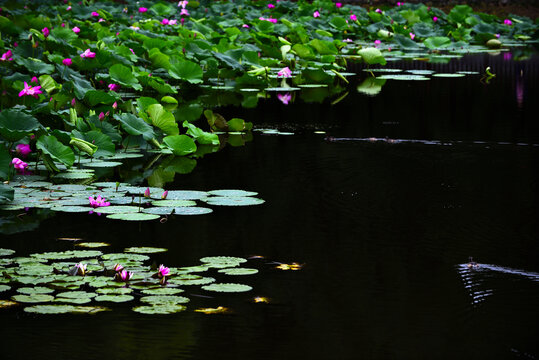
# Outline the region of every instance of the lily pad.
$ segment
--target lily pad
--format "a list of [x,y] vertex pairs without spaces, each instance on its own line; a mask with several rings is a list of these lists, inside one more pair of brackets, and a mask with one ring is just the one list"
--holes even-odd
[[202,290],[203,289],[207,291],[222,292],[246,292],[252,290],[252,287],[247,285],[242,284],[230,283],[216,283],[208,285],[202,286]]
[[437,73],[432,75],[434,77],[451,78],[461,77],[465,77],[465,74],[461,73]]
[[133,300],[135,298],[131,295],[123,294],[118,295],[114,294],[108,294],[104,295],[99,295],[94,298],[95,301],[99,301],[99,302],[103,301],[110,302],[117,302],[115,303],[124,302],[128,302]]
[[71,206],[67,205],[68,206],[63,205],[59,206],[57,205],[50,208],[50,209],[54,211],[58,211],[72,213],[81,213],[88,212],[94,210],[94,209],[88,206],[81,206],[75,205]]
[[28,295],[37,294],[49,294],[54,292],[54,290],[46,287],[35,286],[37,287],[24,287],[17,289],[17,292]]
[[420,75],[416,75],[396,74],[394,75],[383,75],[378,77],[378,79],[396,80],[407,81],[419,81],[430,80],[430,78]]
[[202,215],[210,213],[214,212],[213,211],[212,209],[203,207],[178,207],[174,208],[174,214],[177,215]]
[[100,207],[95,209],[96,212],[99,212],[103,214],[123,214],[134,213],[138,213],[140,209],[139,208],[138,206],[114,206],[110,205],[112,206]]
[[226,268],[224,269],[218,270],[218,272],[223,273],[227,275],[250,275],[258,273],[258,269],[248,268],[234,268],[228,269],[230,268]]
[[246,206],[257,205],[264,204],[265,200],[257,198],[251,197],[232,197],[214,196],[216,197],[211,197],[204,200],[207,204],[211,205],[220,206]]
[[208,193],[203,191],[187,190],[172,190],[170,191],[169,191],[167,196],[167,200],[196,200],[203,199],[207,197],[208,197]]
[[7,291],[11,289],[11,287],[7,285],[0,285],[0,292],[2,292]]
[[186,306],[175,304],[164,304],[166,305],[150,306],[143,306],[133,307],[133,311],[144,314],[148,314],[152,315],[157,314],[170,314],[180,312],[186,310]]
[[181,200],[177,199],[179,200],[161,200],[153,201],[152,204],[153,206],[174,207],[183,207],[196,206],[196,202],[191,200]]
[[16,295],[12,296],[12,300],[23,303],[33,303],[50,302],[54,300],[54,296],[49,295],[45,294],[31,294],[29,295]]
[[62,305],[37,305],[33,306],[27,307],[24,310],[25,312],[43,314],[66,314],[64,313],[94,314],[100,312],[109,310],[108,308],[96,306],[84,306]]
[[97,293],[107,295],[126,295],[131,293],[134,291],[130,288],[121,287],[117,288],[110,288],[106,287],[108,288],[100,288],[96,290]]
[[141,302],[150,304],[154,306],[166,305],[179,304],[184,304],[189,302],[189,298],[175,295],[152,295],[146,296],[140,298]]
[[58,260],[62,259],[81,258],[85,258],[98,257],[102,255],[102,252],[97,250],[68,250],[70,251],[58,252],[49,252],[34,254],[29,255],[40,259]]
[[15,253],[15,250],[0,248],[0,256],[7,256],[11,255]]
[[109,168],[119,166],[123,164],[121,162],[105,161],[93,161],[95,162],[85,163],[84,165],[85,167],[96,168]]
[[139,253],[143,254],[158,253],[165,252],[169,250],[165,248],[147,247],[131,247],[129,248],[124,249],[125,252],[130,253]]
[[256,192],[240,190],[230,190],[226,189],[228,190],[217,190],[209,191],[208,193],[215,196],[230,197],[242,197],[255,196],[259,194]]
[[57,293],[56,297],[59,298],[68,298],[72,299],[81,298],[91,298],[96,296],[96,294],[95,293],[91,293],[84,291],[69,291],[65,292]]
[[97,248],[110,246],[110,244],[109,243],[101,242],[82,242],[80,243],[76,243],[75,246],[90,248]]
[[173,295],[178,294],[184,292],[184,290],[179,288],[163,287],[164,288],[149,289],[143,290],[142,293],[146,295]]
[[158,219],[161,217],[159,215],[143,213],[123,213],[125,214],[119,213],[121,214],[114,214],[107,216],[107,218],[112,219],[128,221],[146,221]]
[[204,257],[199,260],[203,263],[207,263],[204,265],[219,264],[224,264],[237,263],[239,264],[247,262],[247,260],[243,258],[237,257],[220,256],[216,256],[214,257]]
[[216,281],[214,278],[210,277],[206,277],[194,276],[190,278],[184,276],[180,276],[182,277],[176,277],[168,280],[168,283],[183,286],[190,286],[201,285],[210,284]]
[[173,207],[168,207],[164,206],[162,207],[155,207],[143,209],[142,210],[143,213],[159,215],[171,215],[173,212],[175,208]]

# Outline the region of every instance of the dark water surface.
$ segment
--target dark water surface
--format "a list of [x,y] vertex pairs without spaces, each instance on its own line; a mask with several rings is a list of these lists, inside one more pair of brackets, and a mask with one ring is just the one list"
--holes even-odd
[[[265,256],[265,260],[250,260],[247,266],[261,269],[260,273],[227,281],[247,283],[255,288],[247,294],[211,294],[213,299],[189,295],[203,294],[199,287],[185,290],[191,301],[186,312],[164,316],[141,315],[131,311],[132,304],[112,304],[113,311],[97,314],[48,316],[27,314],[20,308],[0,310],[0,358],[101,359],[472,359],[538,359],[539,322],[538,199],[539,122],[537,61],[515,62],[507,58],[505,71],[487,85],[480,83],[480,74],[454,79],[436,78],[422,82],[388,81],[376,98],[357,94],[354,82],[347,97],[336,105],[303,103],[298,97],[293,105],[284,106],[276,99],[263,100],[257,109],[223,108],[222,114],[243,117],[256,125],[295,131],[295,136],[256,135],[245,147],[229,147],[200,161],[192,174],[178,177],[169,188],[203,190],[230,188],[258,191],[266,203],[258,207],[216,208],[212,215],[173,217],[165,223],[123,223],[83,214],[55,216],[42,222],[37,231],[1,236],[0,247],[16,249],[19,256],[34,252],[72,249],[72,244],[55,240],[59,237],[81,237],[88,241],[112,242],[107,252],[121,251],[126,246],[153,246],[170,248],[167,253],[151,257],[170,266],[196,265],[199,258],[212,255]],[[191,311],[198,307],[216,307],[220,305],[232,308],[232,314],[210,316]],[[267,264],[271,261],[304,263],[302,271],[280,271]],[[496,61],[503,65],[499,58],[480,55],[468,63]],[[269,296],[270,304],[252,303],[253,296]],[[465,266],[470,255],[481,265],[477,270]],[[389,139],[435,141],[430,144]],[[456,64],[467,71],[466,59]],[[314,134],[315,130],[325,130],[327,135]],[[374,137],[384,141],[359,140]]]

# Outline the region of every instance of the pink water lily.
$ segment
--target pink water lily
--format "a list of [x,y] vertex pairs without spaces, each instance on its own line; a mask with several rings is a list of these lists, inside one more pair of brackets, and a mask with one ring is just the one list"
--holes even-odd
[[187,7],[188,1],[179,1],[178,6],[179,7],[183,7],[181,8],[185,9],[186,5]]
[[90,206],[91,206],[95,208],[99,207],[103,207],[110,206],[110,202],[107,202],[106,199],[101,197],[101,195],[98,195],[97,198],[93,199],[95,198],[91,196],[89,198]]
[[71,66],[73,62],[71,58],[67,58],[62,60],[62,64],[67,66]]
[[113,269],[115,272],[119,272],[125,269],[124,268],[122,265],[121,265],[117,263],[116,263],[113,268]]
[[109,90],[112,91],[116,91],[120,89],[120,86],[118,84],[112,83],[108,85]]
[[0,56],[0,61],[12,61],[13,59],[12,57],[13,55],[11,50],[8,50],[6,53],[2,54],[1,58]]
[[278,94],[277,96],[278,98],[284,105],[288,105],[291,99],[291,94],[289,93],[285,93],[287,94]]
[[26,144],[18,144],[16,147],[16,152],[24,157],[26,157],[31,151],[30,145]]
[[76,104],[76,100],[74,97],[71,101],[71,105],[74,107]]
[[280,70],[277,75],[279,77],[287,78],[291,78],[292,77],[291,70],[287,67],[285,67]]
[[79,29],[76,25],[75,27],[73,27],[72,31],[77,34],[81,31],[80,28]]
[[117,109],[118,105],[116,101],[112,104],[112,108],[114,109]]
[[180,16],[188,16],[190,15],[187,9],[181,9],[180,14]]
[[150,191],[149,186],[144,192],[144,196],[145,198],[149,198],[150,196]]
[[161,21],[162,26],[163,25],[167,25],[169,24],[169,20],[165,18]]
[[380,45],[381,44],[381,40],[378,40],[378,39],[374,41],[374,43],[376,47]]
[[165,277],[169,275],[170,273],[170,269],[161,264],[158,269],[157,275],[161,278],[161,277]]
[[48,28],[46,27],[42,29],[42,32],[45,38],[47,38],[49,36],[50,32]]
[[268,21],[273,23],[277,23],[278,20],[277,19],[269,18],[259,17],[259,20],[264,21]]
[[511,20],[509,19],[505,19],[504,22],[505,25],[511,26],[513,24]]
[[357,16],[355,14],[351,14],[353,15],[350,15],[350,20],[355,21],[357,21]]
[[87,49],[79,56],[82,58],[95,58],[96,54],[89,49]]
[[337,8],[341,8],[342,7],[342,3],[338,2],[335,4]]
[[13,158],[12,163],[15,169],[19,171],[24,171],[28,166],[28,164],[20,159],[18,158]]
[[148,9],[144,7],[141,7],[137,10],[141,13],[144,13],[148,11]]
[[498,33],[499,34],[495,34],[496,38],[498,38],[499,39],[501,35]]
[[319,11],[315,11],[313,14],[313,17],[316,18],[320,17],[320,12]]
[[68,11],[70,11],[72,8],[72,6],[69,6],[65,9]]
[[275,8],[275,5],[270,3],[266,6],[270,9]]
[[432,18],[433,22],[437,22],[438,21],[438,17],[435,16]]
[[378,8],[374,11],[377,13],[380,13],[381,15],[382,11],[382,10]]
[[33,87],[27,84],[27,82],[24,82],[24,89],[19,92],[19,97],[26,96],[33,96],[36,98],[38,98],[38,94],[42,94],[43,92],[40,90],[41,86],[37,86]]
[[243,24],[242,27],[245,28],[250,28],[250,26],[246,24]]
[[177,20],[175,19],[169,21],[169,25],[176,25],[177,24]]
[[402,2],[397,2],[397,6],[401,6],[405,4]]
[[130,272],[126,270],[122,270],[121,272],[117,272],[115,276],[115,280],[118,281],[128,282],[133,276],[135,274],[132,272]]
[[416,35],[414,33],[410,32],[409,35],[412,40],[414,40],[414,39]]
[[161,197],[161,199],[164,199],[162,200],[166,199],[168,195],[168,191],[164,191]]
[[102,121],[104,120],[105,116],[106,115],[102,112],[100,112],[100,114],[98,116],[99,120]]
[[31,78],[31,83],[38,83],[38,78],[35,76]]
[[74,274],[84,276],[86,273],[87,269],[87,265],[80,262],[81,263],[76,264],[74,268],[75,270],[76,268],[76,273]]
[[99,13],[94,11],[90,14],[94,17],[98,17],[99,15]]

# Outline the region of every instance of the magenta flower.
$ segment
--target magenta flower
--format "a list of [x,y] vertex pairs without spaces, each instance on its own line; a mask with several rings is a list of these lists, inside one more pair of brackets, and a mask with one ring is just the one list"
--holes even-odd
[[145,198],[149,198],[150,196],[150,191],[149,186],[144,192],[144,196]]
[[95,58],[96,54],[89,49],[87,49],[79,56],[82,58]]
[[357,16],[355,14],[351,14],[353,15],[350,15],[350,20],[355,21],[357,21]]
[[97,21],[100,23],[106,21],[102,18],[101,18]]
[[112,104],[113,109],[117,109],[118,105],[116,101]]
[[432,22],[437,22],[438,21],[438,17],[434,16],[432,20],[434,21]]
[[344,39],[342,41],[347,43],[351,43],[354,41],[352,39],[348,38]]
[[187,7],[188,1],[179,1],[178,6],[179,7],[183,7],[181,8],[185,9],[186,5]]
[[275,5],[270,3],[266,6],[270,9],[275,8]]
[[177,20],[175,19],[169,21],[169,25],[176,25],[177,24]]
[[125,269],[124,268],[122,265],[121,265],[117,263],[116,263],[113,268],[113,269],[115,272],[119,272]]
[[180,14],[180,16],[188,16],[190,15],[187,9],[181,9]]
[[13,55],[11,50],[8,50],[6,53],[2,54],[1,58],[0,56],[0,61],[11,61],[13,60],[12,55]]
[[71,105],[74,107],[76,104],[76,100],[74,97],[71,101]]
[[75,27],[73,27],[72,31],[76,33],[77,35],[80,31],[80,27],[79,29],[76,25]]
[[250,26],[246,24],[243,24],[242,27],[245,28],[250,28]]
[[35,76],[31,78],[31,83],[38,83],[38,78]]
[[16,152],[24,157],[26,157],[31,151],[30,145],[26,144],[18,144],[16,147]]
[[157,275],[161,278],[164,277],[168,276],[170,273],[170,269],[161,264],[158,269]]
[[98,116],[99,120],[102,121],[104,120],[105,116],[105,115],[102,111]]
[[167,198],[168,192],[169,191],[164,191],[161,197],[162,200],[163,198],[163,200]]
[[335,4],[337,8],[341,8],[342,7],[342,3],[338,2]]
[[42,29],[42,32],[46,39],[49,36],[50,32],[48,28],[46,27]]
[[36,98],[38,98],[38,94],[42,94],[42,91],[40,90],[41,86],[37,86],[33,87],[24,82],[24,89],[20,91],[19,96],[19,97],[26,96],[26,95],[33,96]]
[[169,24],[169,20],[165,18],[161,21],[162,26],[163,25],[167,25]]
[[128,49],[132,52],[133,55],[136,55],[133,49],[131,48]]
[[313,17],[316,18],[320,17],[320,15],[319,11],[315,11],[313,14]]
[[69,6],[65,9],[68,11],[69,11],[73,8],[70,6]]
[[285,105],[288,105],[290,100],[291,100],[291,94],[289,93],[285,93],[287,94],[278,94],[277,96],[280,101]]
[[415,36],[415,34],[410,32],[409,35],[412,40],[414,40]]
[[374,11],[381,14],[382,12],[382,10],[378,8]]
[[501,35],[498,33],[499,34],[495,34],[496,38],[498,38],[499,39]]
[[512,25],[512,21],[508,19],[505,19],[504,22],[504,24],[510,26]]
[[90,206],[95,207],[93,208],[101,207],[105,207],[110,205],[110,202],[106,202],[105,198],[102,198],[99,194],[95,200],[91,195],[89,198]]
[[122,270],[121,272],[117,272],[114,278],[116,279],[114,280],[121,282],[121,281],[125,282],[128,282],[133,276],[134,275],[133,272],[129,272],[126,270]]
[[63,23],[62,22],[61,27],[65,27],[65,23]]
[[291,71],[288,67],[285,67],[280,70],[277,75],[279,77],[288,78],[292,78]]
[[144,7],[141,7],[137,10],[141,13],[144,13],[148,11],[148,9]]
[[119,90],[120,86],[118,84],[112,83],[108,85],[109,91],[115,91]]
[[378,40],[378,39],[374,41],[375,46],[379,46],[381,44],[381,40]]
[[397,2],[397,6],[400,6],[404,4],[403,2]]
[[70,66],[71,66],[73,62],[71,58],[67,58],[62,60],[63,65]]
[[99,13],[98,13],[94,11],[94,12],[91,13],[92,16],[97,17],[99,16]]
[[24,171],[28,166],[28,164],[20,159],[18,158],[13,158],[12,163],[15,169],[19,171]]
[[[184,25],[185,19],[186,18],[181,18],[181,20],[180,20],[182,27]],[[193,34],[196,35],[196,34],[197,33]]]
[[74,268],[76,268],[76,274],[79,275],[84,276],[86,273],[87,269],[87,265],[80,262],[77,264],[76,264]]

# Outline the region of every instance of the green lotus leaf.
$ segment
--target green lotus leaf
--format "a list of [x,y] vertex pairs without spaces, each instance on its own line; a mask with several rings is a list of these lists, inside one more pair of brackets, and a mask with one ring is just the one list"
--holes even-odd
[[120,64],[115,64],[109,68],[109,72],[110,78],[119,84],[128,87],[130,87],[136,90],[142,90],[142,87],[132,72],[127,66]]
[[223,273],[229,275],[250,275],[258,273],[258,269],[246,268],[234,268],[230,269],[226,268],[224,269],[218,270],[219,273]]
[[430,75],[436,72],[432,70],[407,70],[406,72],[416,75]]
[[78,304],[84,304],[88,303],[92,301],[92,298],[88,297],[69,298],[65,297],[54,298],[53,302],[67,303]]
[[107,295],[126,295],[131,293],[134,291],[130,288],[120,287],[116,288],[104,287],[105,288],[100,288],[96,290],[97,293]]
[[193,153],[197,150],[197,146],[192,138],[186,135],[172,135],[164,138],[163,141],[170,149],[175,155],[180,156],[184,156]]
[[463,77],[466,75],[462,73],[437,73],[432,75],[434,77],[451,78]]
[[189,298],[173,295],[151,295],[149,296],[144,296],[140,298],[141,302],[149,304],[155,306],[165,305],[182,304],[189,302]]
[[102,255],[102,252],[97,250],[68,250],[70,251],[58,252],[49,252],[32,254],[29,256],[41,259],[46,259],[53,260],[64,259],[81,258],[85,258],[98,257]]
[[157,200],[152,202],[152,205],[156,206],[175,207],[183,207],[196,206],[196,202],[191,200],[179,200],[173,199],[167,200],[169,199],[165,200]]
[[121,206],[123,205],[114,206],[110,205],[110,206],[96,208],[95,211],[104,214],[117,214],[138,213],[140,209],[139,208],[138,206]]
[[242,284],[230,283],[216,283],[208,285],[202,286],[202,290],[203,289],[207,291],[222,292],[246,292],[252,290],[252,287],[247,285]]
[[23,303],[33,303],[50,302],[54,300],[54,296],[49,295],[45,294],[39,294],[33,293],[35,294],[25,295],[16,295],[12,296],[12,300]]
[[373,77],[368,77],[357,87],[357,91],[366,95],[373,96],[378,95],[381,91],[383,86],[385,85],[386,79],[382,79]]
[[189,61],[179,61],[172,64],[168,70],[169,73],[173,78],[186,81],[190,83],[195,84],[202,83],[203,73],[202,68],[197,64],[193,62]]
[[213,210],[209,208],[200,207],[196,207],[195,206],[191,207],[175,207],[174,210],[174,214],[177,215],[201,215],[208,214],[213,212]]
[[112,253],[108,254],[104,254],[101,259],[107,260],[114,261],[112,262],[131,261],[137,261],[139,262],[149,260],[150,258],[149,256],[140,254],[136,254],[128,253],[130,254],[122,253]]
[[150,254],[153,253],[160,253],[168,251],[169,250],[165,248],[147,247],[132,247],[124,249],[125,252],[130,253]]
[[117,214],[108,215],[107,218],[111,219],[129,221],[148,221],[158,219],[161,217],[159,215],[143,213],[115,213]]
[[396,75],[390,74],[392,75],[383,75],[378,77],[377,79],[397,80],[412,81],[419,81],[430,80],[430,78],[421,75],[417,75],[395,74]]
[[209,205],[224,206],[242,206],[259,205],[264,203],[265,201],[262,199],[251,197],[228,197],[219,196],[215,197],[211,197],[203,200]]
[[52,178],[57,179],[80,180],[85,179],[89,179],[93,177],[94,176],[93,172],[81,171],[83,170],[76,169],[78,170],[62,172],[58,174],[57,174]]
[[228,197],[238,197],[255,196],[259,194],[256,192],[241,190],[230,190],[226,189],[228,190],[213,190],[208,192],[210,195]]
[[142,210],[143,213],[159,215],[171,215],[175,208],[173,207],[166,207],[162,206],[164,207],[157,207],[147,208]]
[[212,283],[216,281],[215,279],[211,277],[207,277],[193,276],[190,278],[186,276],[182,275],[182,276],[166,280],[171,284],[174,284],[182,286],[199,285],[203,285]]
[[78,213],[88,212],[94,209],[92,208],[87,206],[69,205],[55,205],[50,208],[51,210],[71,213],[75,213],[80,212]]
[[28,295],[37,294],[49,294],[54,292],[54,290],[46,287],[35,286],[37,287],[24,287],[17,289],[17,292]]
[[101,242],[82,242],[75,244],[75,245],[79,247],[93,248],[97,248],[110,246],[110,244],[109,243]]
[[120,99],[119,98],[118,96],[114,96],[115,92],[106,92],[98,90],[90,90],[85,93],[84,98],[89,104],[91,106],[95,106],[99,104],[111,104]]
[[205,257],[200,259],[201,263],[212,264],[217,264],[236,263],[243,263],[247,262],[247,260],[243,258],[238,257],[220,256],[214,256],[212,257]]
[[386,65],[386,61],[381,52],[379,49],[370,47],[371,48],[365,48],[358,51],[358,53],[366,64],[371,65],[377,64]]
[[178,294],[184,292],[184,290],[179,288],[163,287],[159,288],[151,289],[146,289],[142,291],[143,294],[148,295],[160,295],[158,296],[165,295],[173,295]]
[[117,302],[115,303],[124,302],[128,302],[133,300],[135,298],[131,295],[123,294],[116,295],[118,294],[107,294],[105,295],[99,295],[94,298],[95,301],[102,302],[100,301],[107,302]]
[[7,285],[4,285],[0,284],[0,292],[2,292],[7,291],[11,289],[11,287]]
[[29,306],[24,309],[25,312],[41,314],[56,314],[75,313],[94,314],[100,312],[109,310],[108,308],[96,306],[84,306],[62,305],[37,305],[33,306]]
[[156,103],[148,106],[146,111],[151,119],[152,124],[162,130],[165,134],[170,135],[179,135],[179,129],[173,114],[165,109],[161,104]]
[[202,266],[198,266],[184,267],[178,269],[178,273],[189,273],[204,272],[210,269],[208,268],[210,267],[201,265]]
[[36,118],[20,110],[12,109],[7,109],[0,112],[0,135],[7,140],[13,142],[20,140],[35,130],[41,127],[41,125]]
[[129,134],[135,136],[142,135],[144,139],[149,140],[155,137],[154,131],[151,126],[142,119],[132,114],[126,113],[114,115],[113,117],[122,124],[122,128]]
[[220,143],[218,135],[216,134],[206,132],[192,124],[184,120],[183,126],[188,128],[187,134],[193,137],[198,143],[202,144],[219,145]]
[[437,36],[433,37],[426,38],[424,42],[423,42],[426,47],[430,49],[436,49],[448,47],[451,43],[451,41],[448,37],[440,36]]
[[74,163],[75,157],[74,153],[72,149],[62,144],[56,137],[52,136],[48,136],[44,135],[39,138],[36,144],[37,149],[41,150],[45,154],[50,156],[53,160],[61,163],[70,168]]
[[143,306],[133,307],[133,311],[144,314],[154,315],[155,314],[161,314],[165,315],[180,312],[186,310],[186,306],[175,304],[164,304],[166,305],[147,306]]
[[0,256],[7,256],[11,255],[15,253],[15,250],[0,248]]

